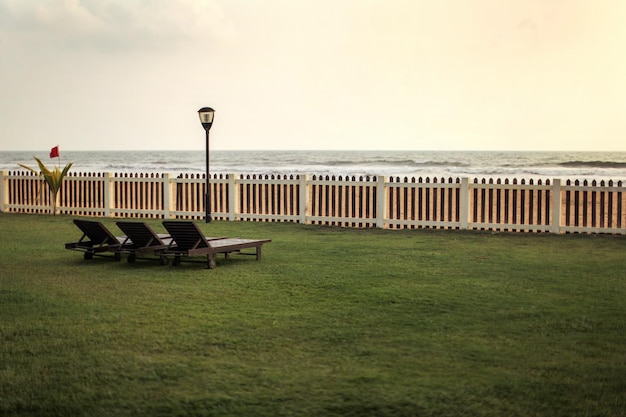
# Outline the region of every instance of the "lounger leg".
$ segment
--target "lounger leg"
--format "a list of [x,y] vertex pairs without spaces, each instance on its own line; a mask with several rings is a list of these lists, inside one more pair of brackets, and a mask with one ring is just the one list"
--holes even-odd
[[258,246],[257,248],[256,255],[256,259],[257,261],[261,259],[261,246]]
[[216,263],[215,254],[211,254],[207,255],[207,268],[209,269],[213,269],[216,267]]
[[166,265],[168,264],[168,260],[167,256],[160,256],[160,265]]
[[84,258],[85,260],[89,260],[93,259],[93,253],[88,251],[84,253]]
[[132,253],[131,252],[128,256],[128,260],[127,258],[128,263],[134,263],[136,260],[136,254]]

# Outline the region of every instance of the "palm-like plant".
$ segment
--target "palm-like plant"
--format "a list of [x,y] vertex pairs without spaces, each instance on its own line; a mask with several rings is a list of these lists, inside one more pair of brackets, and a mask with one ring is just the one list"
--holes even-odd
[[[58,166],[51,170],[38,158],[34,157],[39,166],[39,172],[35,169],[22,164],[18,164],[22,167],[40,175],[45,181],[48,186],[52,203],[52,209],[53,215],[56,215],[57,209],[57,201],[58,193],[61,187],[61,185],[67,173],[73,164],[73,162],[67,163],[62,171]],[[37,194],[41,195],[41,188]]]

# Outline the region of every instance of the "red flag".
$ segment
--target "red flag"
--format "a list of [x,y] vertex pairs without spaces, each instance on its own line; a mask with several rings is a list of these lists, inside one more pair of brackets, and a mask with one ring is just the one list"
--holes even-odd
[[59,148],[60,147],[56,146],[52,148],[50,152],[50,158],[60,157],[59,156]]

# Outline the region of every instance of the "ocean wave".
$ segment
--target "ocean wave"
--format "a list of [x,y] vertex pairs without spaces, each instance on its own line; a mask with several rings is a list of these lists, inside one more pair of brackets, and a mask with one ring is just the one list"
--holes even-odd
[[565,161],[558,164],[563,167],[582,168],[618,168],[616,169],[626,168],[626,162],[606,161],[574,161]]
[[398,167],[419,168],[426,167],[469,167],[471,164],[455,161],[437,161],[433,160],[423,161],[418,161],[410,159],[400,160],[380,158],[380,159],[348,160],[336,160],[324,161],[323,165],[335,167],[350,166],[376,167],[380,166],[383,167],[387,166]]

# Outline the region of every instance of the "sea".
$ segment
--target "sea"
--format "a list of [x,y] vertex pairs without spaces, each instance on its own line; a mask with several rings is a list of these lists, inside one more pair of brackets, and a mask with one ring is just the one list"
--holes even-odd
[[[431,178],[494,178],[514,180],[551,179],[589,180],[626,182],[626,152],[525,152],[503,151],[274,151],[235,151],[211,150],[209,162],[211,174],[293,175],[386,177]],[[114,173],[168,173],[174,176],[182,174],[203,174],[206,169],[205,150],[189,151],[60,151],[60,158],[49,159],[48,151],[37,152],[27,151],[0,151],[0,170],[11,172],[21,170],[20,164],[36,167],[35,155],[49,166],[62,166],[73,161],[72,172],[85,173],[107,172]]]

